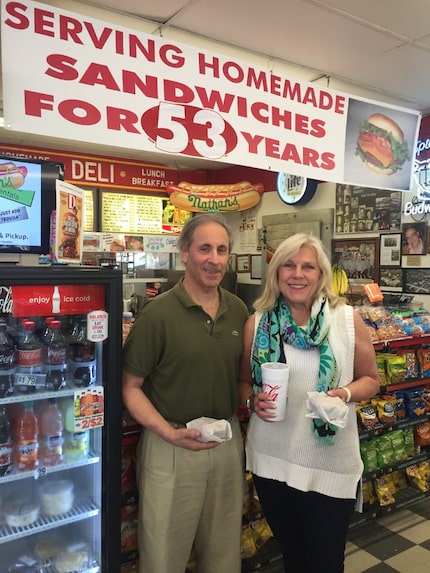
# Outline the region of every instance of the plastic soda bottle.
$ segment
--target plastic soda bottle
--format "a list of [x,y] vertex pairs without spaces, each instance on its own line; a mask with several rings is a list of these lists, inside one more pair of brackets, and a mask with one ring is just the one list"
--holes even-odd
[[39,426],[37,417],[33,409],[33,401],[27,401],[24,405],[24,412],[16,418],[14,430],[15,444],[15,464],[18,470],[23,471],[36,469],[39,464]]
[[6,408],[4,405],[0,407],[0,476],[4,476],[11,470],[12,466],[12,439],[11,435],[10,422],[6,412]]
[[65,442],[64,453],[66,461],[73,462],[87,457],[89,450],[89,430],[77,432],[75,430],[75,404],[73,399],[65,399],[62,405],[64,419],[65,435]]
[[96,370],[95,347],[95,343],[87,339],[87,319],[81,319],[78,333],[76,339],[71,343],[72,349],[72,353],[70,367],[70,374],[75,385],[79,387],[87,387],[95,384],[96,380]]
[[23,323],[23,335],[18,339],[17,356],[17,363],[14,386],[18,391],[26,393],[35,392],[37,388],[40,375],[42,371],[42,347],[40,342],[34,334],[35,322],[28,320]]
[[47,405],[42,411],[40,418],[40,453],[39,457],[41,465],[52,466],[63,462],[63,416],[55,398],[50,398]]
[[14,377],[16,360],[15,349],[12,339],[8,333],[6,321],[0,319],[0,398],[4,397],[13,392],[13,379]]
[[68,351],[66,339],[61,330],[61,321],[53,319],[50,323],[50,331],[45,341],[44,364],[44,368],[46,372],[45,386],[47,391],[58,390],[66,386],[67,364],[67,351]]

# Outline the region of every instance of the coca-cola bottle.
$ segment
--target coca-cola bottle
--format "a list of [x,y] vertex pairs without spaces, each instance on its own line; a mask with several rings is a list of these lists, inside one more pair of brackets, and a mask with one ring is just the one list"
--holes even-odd
[[30,393],[40,389],[41,382],[44,388],[44,377],[42,373],[42,347],[40,342],[35,335],[34,331],[36,322],[28,320],[23,323],[23,334],[18,338],[17,357],[17,362],[14,385],[14,390],[24,393]]
[[13,381],[15,370],[16,358],[15,347],[11,338],[8,333],[7,324],[4,320],[0,320],[0,398],[2,398],[13,392]]
[[61,330],[61,321],[53,319],[50,323],[49,333],[45,341],[45,345],[44,368],[46,373],[45,386],[47,391],[58,390],[66,386],[67,364],[67,344],[66,339]]
[[86,318],[81,318],[79,326],[79,330],[75,340],[71,341],[71,349],[70,374],[75,385],[79,387],[86,387],[95,384],[96,376],[95,343],[87,339],[87,322]]

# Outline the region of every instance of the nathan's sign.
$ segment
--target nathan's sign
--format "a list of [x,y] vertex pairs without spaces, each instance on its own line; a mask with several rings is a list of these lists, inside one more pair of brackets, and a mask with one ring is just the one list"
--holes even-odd
[[246,180],[235,184],[218,184],[198,185],[183,181],[176,185],[168,185],[167,192],[170,197],[170,201],[175,207],[193,212],[225,212],[240,211],[252,208],[259,203],[261,196],[264,191],[262,183],[252,184]]

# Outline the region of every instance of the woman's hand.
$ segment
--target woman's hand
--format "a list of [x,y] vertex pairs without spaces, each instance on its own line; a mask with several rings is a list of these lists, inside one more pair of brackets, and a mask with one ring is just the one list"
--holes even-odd
[[254,411],[262,420],[267,422],[271,421],[276,415],[275,410],[276,404],[270,397],[268,393],[260,392],[254,396]]

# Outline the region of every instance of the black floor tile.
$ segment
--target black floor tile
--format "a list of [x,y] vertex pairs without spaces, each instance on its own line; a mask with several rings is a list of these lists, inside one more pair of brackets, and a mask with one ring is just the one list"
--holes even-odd
[[395,569],[384,563],[380,563],[376,565],[363,571],[362,573],[397,573],[399,572]]
[[[427,540],[419,544],[422,547],[430,551],[430,539],[428,540]],[[429,568],[430,570],[430,567]]]

